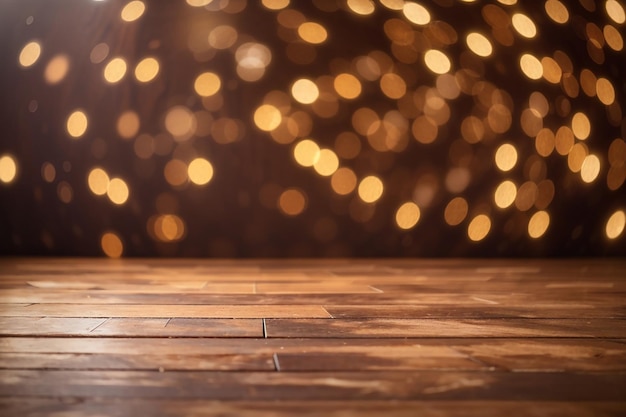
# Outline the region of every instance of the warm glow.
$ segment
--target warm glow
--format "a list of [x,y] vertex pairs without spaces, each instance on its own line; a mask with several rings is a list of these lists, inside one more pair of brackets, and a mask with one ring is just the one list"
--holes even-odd
[[476,32],[469,33],[466,38],[466,42],[470,50],[479,56],[483,57],[487,57],[491,55],[493,50],[492,46],[489,40],[485,36],[481,34]]
[[120,81],[124,76],[127,69],[127,65],[125,60],[118,57],[111,60],[106,66],[104,70],[104,77],[107,82],[112,83],[116,83]]
[[622,5],[616,0],[607,0],[605,4],[605,8],[610,18],[615,22],[619,24],[623,24],[626,20],[626,14],[624,9]]
[[579,112],[573,115],[572,122],[572,131],[575,137],[581,140],[585,140],[589,137],[591,129],[591,125],[588,117],[582,112]]
[[521,13],[517,13],[512,16],[512,23],[515,30],[522,36],[528,38],[535,38],[537,31],[536,27],[534,23],[527,15]]
[[498,168],[503,171],[510,171],[514,167],[517,162],[518,157],[516,148],[511,144],[506,143],[500,146],[497,150],[495,156],[495,161]]
[[618,210],[611,215],[608,220],[606,224],[605,230],[606,236],[610,239],[616,239],[621,235],[624,230],[626,223],[626,213],[622,210]]
[[278,205],[279,209],[285,214],[289,216],[296,216],[300,214],[305,209],[306,203],[306,199],[302,192],[296,189],[288,189],[281,194],[279,198]]
[[16,162],[12,156],[7,155],[3,155],[0,159],[0,182],[7,184],[13,182],[15,178],[17,173],[17,166]]
[[494,194],[494,199],[497,206],[504,209],[512,205],[516,199],[517,193],[517,187],[512,181],[506,180],[501,183],[497,188]]
[[321,149],[319,152],[319,156],[315,162],[313,166],[316,172],[320,175],[324,176],[328,176],[333,175],[338,168],[339,162],[337,155],[332,150],[328,149]]
[[165,119],[165,126],[168,132],[175,136],[175,137],[184,138],[192,134],[196,127],[196,121],[192,112],[186,106],[174,106],[167,112]]
[[62,55],[57,55],[53,58],[50,61],[46,67],[44,74],[44,77],[47,83],[53,85],[58,83],[64,79],[69,70],[70,65],[68,56],[61,54]]
[[274,106],[269,104],[264,104],[257,108],[254,114],[254,122],[256,126],[260,129],[264,131],[271,131],[276,129],[280,125],[282,120],[282,116],[280,110]]
[[227,25],[221,25],[214,28],[210,33],[208,39],[209,45],[214,48],[222,50],[229,48],[234,45],[238,38],[238,33],[236,29],[231,26]]
[[291,92],[295,100],[303,104],[311,104],[317,100],[319,96],[319,90],[316,84],[312,81],[308,79],[299,79],[292,85]]
[[296,162],[302,166],[307,167],[311,167],[319,160],[320,154],[320,149],[318,145],[313,141],[309,139],[306,139],[301,141],[295,146],[293,151]]
[[267,8],[273,10],[278,10],[286,8],[289,4],[291,0],[262,0],[262,4]]
[[532,80],[536,80],[540,79],[543,75],[543,67],[541,62],[534,56],[530,54],[523,54],[520,59],[520,67],[525,75]]
[[544,235],[550,223],[550,218],[549,214],[545,211],[539,211],[532,216],[528,224],[528,233],[531,238],[538,238]]
[[298,33],[301,38],[305,41],[312,44],[321,44],[327,39],[328,35],[326,29],[321,25],[317,23],[313,22],[305,22],[298,27]]
[[19,55],[19,62],[22,67],[26,68],[31,66],[35,64],[39,58],[41,54],[41,46],[37,41],[32,41],[25,45],[22,49]]
[[235,58],[237,62],[237,66],[236,71],[238,76],[243,80],[249,82],[254,82],[260,80],[263,76],[265,74],[266,68],[270,63],[272,58],[272,52],[267,46],[254,42],[246,42],[238,47],[235,53]]
[[601,166],[599,158],[595,155],[591,154],[586,157],[583,162],[580,173],[581,177],[584,182],[589,183],[593,182],[598,176],[600,171]]
[[352,192],[356,187],[357,183],[357,179],[356,175],[350,168],[342,167],[337,170],[332,176],[331,181],[331,185],[334,192],[340,195],[346,195]]
[[189,180],[195,184],[200,185],[205,185],[212,179],[213,175],[213,167],[211,163],[207,160],[203,158],[197,158],[189,163],[187,171]]
[[338,95],[345,99],[353,99],[358,97],[361,93],[362,89],[361,82],[354,75],[346,73],[342,73],[335,77],[333,85]]
[[546,12],[551,19],[557,23],[561,24],[566,23],[569,19],[569,13],[566,6],[562,2],[558,0],[547,0],[545,3],[545,8]]
[[553,58],[549,57],[544,57],[540,60],[542,67],[542,76],[549,82],[553,84],[557,84],[561,81],[562,77],[562,70],[558,63]]
[[446,206],[444,213],[444,218],[447,224],[454,226],[459,224],[466,218],[469,208],[466,200],[462,197],[454,197]]
[[479,241],[485,238],[489,232],[491,227],[491,220],[487,215],[481,214],[473,218],[470,223],[468,227],[468,237],[473,241]]
[[74,138],[78,138],[82,136],[86,132],[88,125],[88,120],[86,114],[81,110],[75,110],[68,118],[66,124],[66,128],[69,135]]
[[106,195],[109,187],[109,177],[107,173],[103,169],[99,168],[95,168],[90,171],[88,178],[88,185],[90,190],[96,195]]
[[442,51],[432,49],[425,52],[424,58],[426,66],[433,72],[437,74],[443,74],[448,72],[451,68],[451,63],[449,59]]
[[603,34],[606,42],[609,47],[615,51],[622,51],[624,45],[624,41],[622,36],[618,29],[610,25],[606,25],[603,30]]
[[159,71],[160,67],[158,62],[155,58],[149,57],[140,61],[137,65],[134,73],[136,79],[140,82],[145,83],[153,80],[157,75]]
[[163,242],[174,242],[180,240],[185,234],[185,224],[179,216],[172,214],[163,214],[155,218],[157,219],[152,218],[149,224],[149,229],[152,221],[154,222],[152,226],[154,233],[157,239]]
[[369,15],[373,13],[375,9],[374,2],[371,0],[347,0],[347,4],[350,9],[355,13],[361,15]]
[[184,185],[188,180],[188,166],[182,161],[178,159],[172,159],[165,164],[164,171],[164,176],[167,182],[174,187]]
[[105,255],[110,258],[120,258],[123,253],[123,244],[121,240],[118,235],[112,232],[107,232],[102,235],[100,243],[101,243],[101,247]]
[[392,99],[398,99],[405,95],[406,91],[406,85],[403,79],[398,75],[394,73],[386,73],[381,77],[380,82],[380,86],[383,93],[388,97]]
[[596,84],[596,90],[598,99],[604,104],[608,106],[614,103],[615,99],[615,90],[612,84],[608,79],[604,78],[598,78]]
[[403,8],[403,13],[408,20],[415,24],[420,25],[425,25],[429,23],[431,19],[430,14],[427,9],[423,6],[417,3],[409,1],[405,1]]
[[413,228],[419,220],[420,216],[420,210],[418,206],[413,202],[406,202],[398,208],[396,212],[395,219],[397,224],[399,228],[406,230]]
[[206,72],[199,75],[195,80],[194,85],[194,89],[199,96],[205,97],[209,97],[214,95],[220,90],[221,86],[221,82],[220,78],[217,74],[210,72]]
[[382,196],[383,190],[383,183],[378,177],[374,176],[367,176],[360,181],[358,188],[358,195],[364,202],[368,203],[372,203],[378,200]]
[[123,21],[130,22],[135,21],[141,17],[145,10],[145,5],[143,1],[137,0],[133,0],[124,7],[121,12],[121,17]]
[[119,117],[116,125],[118,134],[124,139],[131,139],[135,137],[139,131],[140,125],[140,121],[139,117],[137,113],[133,111],[126,111]]
[[186,0],[187,4],[194,7],[203,7],[210,4],[213,0]]
[[107,194],[109,198],[113,203],[117,205],[121,205],[125,203],[129,196],[129,190],[127,184],[122,179],[118,178],[114,178],[110,180],[108,185]]

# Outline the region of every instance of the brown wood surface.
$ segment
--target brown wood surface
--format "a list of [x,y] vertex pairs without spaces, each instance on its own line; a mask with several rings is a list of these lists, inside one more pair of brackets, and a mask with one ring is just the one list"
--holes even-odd
[[626,416],[626,261],[618,259],[531,260],[266,260],[244,261],[212,260],[121,260],[52,258],[48,259],[0,259],[0,416],[129,416],[247,415],[264,416],[451,416]]

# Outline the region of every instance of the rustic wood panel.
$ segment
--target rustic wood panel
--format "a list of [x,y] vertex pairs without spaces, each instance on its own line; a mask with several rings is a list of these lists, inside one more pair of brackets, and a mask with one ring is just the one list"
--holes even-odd
[[100,319],[39,317],[8,317],[0,319],[0,334],[5,335],[74,336],[124,336],[145,337],[149,336],[168,337],[263,337],[263,323],[261,319],[223,319],[143,318],[122,318]]
[[275,364],[273,356],[269,354],[247,354],[243,355],[227,354],[222,355],[174,353],[168,354],[126,354],[56,353],[3,353],[0,357],[0,369],[31,369],[90,370],[140,370],[164,372],[173,371],[275,371]]
[[189,415],[324,416],[448,416],[452,415],[485,416],[622,416],[626,411],[626,259],[517,260],[396,260],[253,260],[139,259],[123,260],[52,258],[44,259],[0,259],[0,416],[32,416],[65,415],[95,416],[108,415],[185,416]]
[[34,304],[25,306],[0,305],[0,317],[109,317],[124,318],[131,317],[164,318],[178,317],[189,318],[250,318],[283,317],[299,318],[330,317],[329,313],[321,306],[293,305],[278,305],[270,306],[248,305],[117,305],[107,305],[93,304],[89,305],[59,304]]
[[481,307],[450,307],[419,305],[388,305],[384,304],[366,305],[323,305],[333,318],[447,318],[451,317],[460,318],[488,318],[492,319],[503,318],[562,318],[566,319],[579,318],[583,315],[588,318],[618,318],[622,319],[626,318],[626,307],[617,306],[612,308],[600,307],[573,307],[555,306],[551,307],[519,306],[508,306],[499,304],[495,305],[489,300],[473,297],[477,301],[482,301],[486,304]]
[[593,337],[618,338],[626,333],[626,321],[606,319],[501,319],[483,319],[449,320],[437,319],[335,319],[331,320],[309,319],[267,319],[266,324],[267,337],[318,337],[322,338],[343,337],[373,337],[377,338],[394,337],[431,337],[435,338],[452,337],[580,337],[589,338]]
[[439,417],[448,415],[474,417],[508,416],[513,417],[544,416],[592,417],[622,417],[625,411],[624,404],[619,402],[565,402],[543,401],[539,402],[503,401],[363,401],[359,402],[337,401],[286,401],[274,402],[252,401],[216,401],[195,399],[191,401],[171,399],[165,400],[126,399],[121,398],[92,399],[77,401],[55,398],[24,397],[26,398],[0,398],[0,408],[10,416],[33,417],[47,417],[54,412],[87,417],[100,417],[104,415],[112,417],[141,416],[166,417],[185,416],[208,416],[237,417],[249,415],[259,417],[314,416],[343,417],[375,417],[383,415],[391,415],[397,417]]
[[327,374],[300,372],[285,373],[275,372],[161,372],[127,371],[0,370],[0,396],[56,396],[146,398],[190,398],[236,400],[361,400],[487,400],[491,399],[512,400],[523,398],[536,401],[620,401],[624,399],[623,389],[626,383],[626,375],[618,373],[531,373],[492,372],[484,373],[452,371],[448,372],[422,371],[419,376],[412,373],[392,371],[380,372],[334,372]]

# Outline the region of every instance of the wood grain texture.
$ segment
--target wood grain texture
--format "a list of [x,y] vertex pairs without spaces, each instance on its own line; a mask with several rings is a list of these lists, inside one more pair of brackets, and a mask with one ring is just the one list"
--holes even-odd
[[25,397],[23,398],[0,398],[0,409],[10,416],[39,417],[47,417],[56,412],[60,413],[65,412],[73,416],[96,417],[108,416],[113,417],[142,416],[165,417],[192,416],[211,416],[234,417],[247,416],[270,417],[304,416],[309,417],[327,416],[332,417],[377,417],[383,415],[391,415],[397,417],[425,417],[458,416],[477,417],[506,415],[512,417],[545,416],[592,417],[621,417],[624,413],[624,404],[620,402],[566,402],[544,401],[539,402],[521,401],[368,401],[283,401],[277,402],[255,401],[221,401],[194,399],[193,401],[173,399],[137,399],[115,398],[78,400],[55,398]]
[[351,260],[256,260],[252,261],[139,259],[113,261],[94,259],[0,259],[0,416],[46,416],[50,415],[109,416],[145,415],[156,416],[248,415],[274,417],[292,415],[317,416],[439,416],[617,416],[626,415],[626,261],[586,259],[558,260]]

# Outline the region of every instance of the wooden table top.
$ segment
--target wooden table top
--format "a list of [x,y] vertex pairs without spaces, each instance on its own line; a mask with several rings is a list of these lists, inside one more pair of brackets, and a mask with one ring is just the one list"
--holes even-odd
[[323,260],[67,259],[0,258],[0,415],[7,416],[199,416],[203,415],[308,416],[448,416],[455,415],[478,416],[611,416],[626,415],[626,259],[512,260],[441,259],[435,260]]

